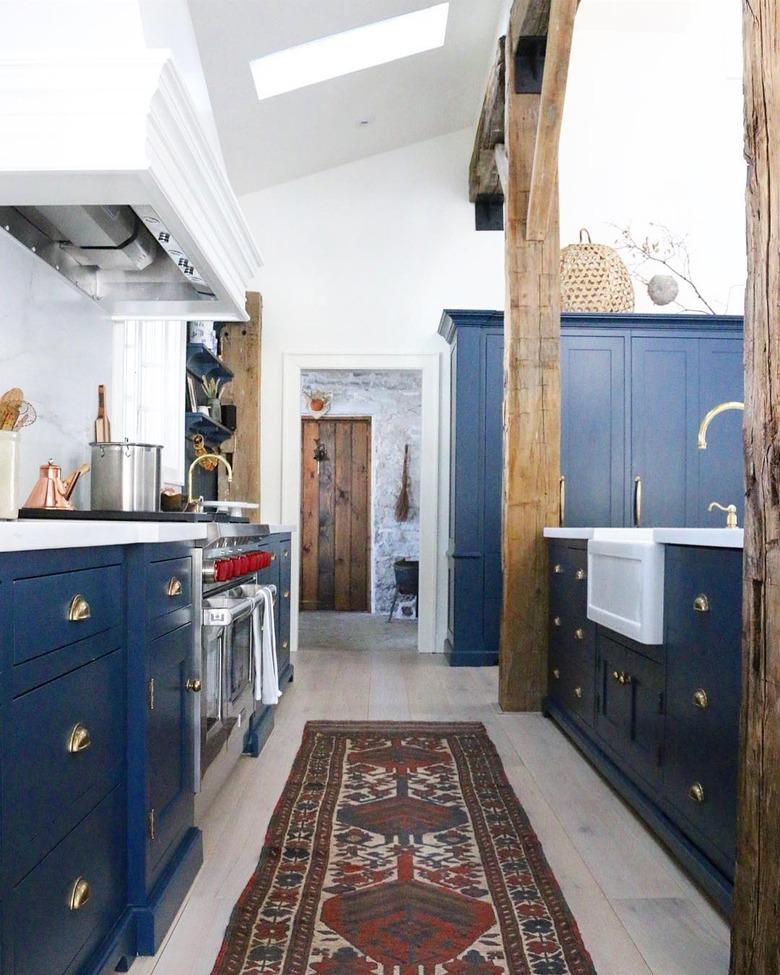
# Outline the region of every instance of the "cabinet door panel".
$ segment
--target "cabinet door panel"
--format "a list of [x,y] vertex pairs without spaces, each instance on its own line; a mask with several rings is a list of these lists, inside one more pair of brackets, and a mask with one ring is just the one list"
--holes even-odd
[[153,708],[149,711],[148,732],[148,811],[154,810],[154,829],[149,831],[147,854],[147,879],[151,884],[164,865],[184,829],[191,824],[194,788],[193,767],[194,745],[193,739],[195,694],[186,691],[186,682],[191,674],[192,658],[192,628],[189,623],[152,642],[149,649],[149,676],[154,682]]
[[599,704],[597,712],[597,732],[604,742],[621,754],[625,749],[630,722],[630,698],[616,677],[626,670],[626,648],[609,637],[604,632],[599,630],[597,636],[598,655],[597,678],[598,682]]
[[626,690],[630,697],[630,713],[631,721],[627,754],[630,763],[637,773],[648,782],[655,783],[660,779],[661,757],[660,749],[663,737],[663,669],[661,665],[629,649],[626,660]]
[[[718,416],[713,422],[707,436],[707,449],[701,452],[692,445],[689,462],[698,473],[697,505],[689,521],[692,526],[709,527],[723,527],[724,515],[719,511],[707,512],[707,506],[713,500],[725,505],[733,503],[737,505],[739,525],[743,524],[744,506],[744,477],[742,443],[742,428],[743,414],[739,411],[728,411]],[[743,344],[740,339],[702,339],[699,343],[699,388],[698,409],[699,421],[709,409],[722,402],[744,400]]]
[[566,499],[565,522],[566,526],[622,526],[624,513],[625,443],[625,340],[623,336],[563,335],[561,341],[561,470],[566,479]]
[[697,399],[698,339],[672,338],[633,338],[632,343],[632,445],[631,469],[632,478],[641,477],[642,483],[641,525],[646,526],[684,526],[687,522],[687,512],[695,506],[696,485],[687,463],[691,449],[695,449]]

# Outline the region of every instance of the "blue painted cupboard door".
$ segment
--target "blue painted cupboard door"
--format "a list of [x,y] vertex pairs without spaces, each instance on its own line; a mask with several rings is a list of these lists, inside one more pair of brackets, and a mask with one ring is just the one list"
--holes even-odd
[[703,452],[695,448],[695,440],[701,418],[715,405],[728,401],[742,401],[744,396],[743,345],[741,338],[708,338],[699,340],[699,384],[696,429],[690,432],[691,449],[690,466],[698,476],[697,503],[689,523],[701,527],[722,527],[725,523],[723,513],[716,510],[710,513],[706,509],[712,500],[725,505],[733,503],[737,505],[739,525],[743,525],[744,505],[744,484],[742,434],[743,413],[729,410],[715,418],[710,427],[707,438],[708,448]]
[[561,340],[561,472],[565,479],[565,525],[570,526],[620,526],[624,524],[626,415],[625,370],[625,335],[582,334],[563,334]]
[[483,508],[482,531],[484,607],[483,624],[483,650],[489,654],[499,654],[500,626],[503,597],[503,582],[501,546],[502,530],[503,429],[504,340],[502,332],[491,331],[484,336],[484,414],[485,420],[483,466]]
[[[634,337],[632,341],[632,400],[631,409],[632,439],[629,524],[647,526],[684,526],[688,523],[688,513],[696,508],[696,480],[687,462],[695,443],[698,403],[698,339],[671,337]],[[637,478],[641,478],[641,496],[635,486]]]
[[174,852],[185,828],[191,824],[194,787],[194,723],[193,719],[194,707],[199,704],[196,695],[187,691],[186,686],[191,673],[193,633],[191,624],[186,624],[160,637],[149,644],[149,676],[154,682],[153,706],[149,712],[147,738],[148,758],[147,786],[149,810],[154,810],[153,830],[149,824],[147,847],[147,884],[151,885]]

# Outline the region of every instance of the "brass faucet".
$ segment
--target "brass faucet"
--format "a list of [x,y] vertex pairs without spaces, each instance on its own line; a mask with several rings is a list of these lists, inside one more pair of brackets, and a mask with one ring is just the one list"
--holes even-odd
[[[189,468],[188,475],[188,505],[196,501],[193,497],[193,476],[194,468],[206,460],[214,460],[218,462],[223,463],[227,470],[227,474],[228,484],[232,483],[233,475],[232,467],[225,457],[221,455],[213,453],[207,453],[199,456],[194,459]],[[202,498],[198,498],[198,510],[200,510]]]
[[706,436],[709,425],[716,416],[723,412],[731,410],[744,410],[744,403],[736,401],[727,401],[716,406],[707,412],[704,417],[699,428],[697,442],[698,449],[703,450],[707,449],[707,445]]
[[728,506],[724,506],[717,502],[713,501],[708,506],[708,511],[712,512],[715,508],[727,514],[726,525],[727,529],[734,529],[738,528],[737,511],[736,505],[730,503]]

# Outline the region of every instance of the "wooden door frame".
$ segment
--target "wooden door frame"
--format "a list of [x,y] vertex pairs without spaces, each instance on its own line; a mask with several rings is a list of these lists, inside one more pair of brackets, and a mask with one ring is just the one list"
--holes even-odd
[[[418,613],[418,652],[442,652],[446,625],[447,574],[446,569],[446,526],[440,525],[440,512],[445,505],[439,502],[441,485],[448,482],[447,458],[440,455],[441,434],[440,427],[440,381],[442,353],[401,354],[385,353],[322,352],[318,353],[283,353],[281,511],[282,522],[299,528],[300,516],[301,458],[301,378],[303,372],[326,370],[412,371],[421,373],[421,425],[420,542],[420,587]],[[299,546],[293,544],[290,646],[295,651],[298,643]]]
[[[373,469],[374,427],[373,416],[364,414],[328,414],[321,417],[316,417],[308,415],[301,415],[301,469],[303,473],[303,440],[302,435],[303,427],[306,422],[322,423],[327,422],[343,422],[362,421],[368,423],[369,441],[368,500],[368,521],[367,530],[368,536],[367,571],[367,591],[369,612],[375,612],[374,589],[374,568],[373,564],[374,542],[374,473]],[[303,539],[301,534],[298,547],[300,559],[300,550]],[[302,484],[301,486],[301,509],[303,504]],[[299,568],[299,586],[300,584],[300,566]],[[299,515],[299,529],[301,523]]]

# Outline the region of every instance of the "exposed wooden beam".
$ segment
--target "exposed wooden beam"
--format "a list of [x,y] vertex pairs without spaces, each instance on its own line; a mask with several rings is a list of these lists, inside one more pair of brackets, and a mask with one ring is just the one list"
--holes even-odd
[[747,224],[748,279],[745,318],[745,396],[744,433],[746,472],[743,609],[743,691],[741,717],[741,769],[738,802],[737,864],[733,908],[731,975],[777,975],[780,970],[780,789],[777,784],[780,767],[780,498],[780,308],[780,251],[777,246],[776,229],[780,224],[780,198],[775,181],[780,162],[780,16],[777,0],[743,0],[745,121],[745,152],[748,163]]
[[[506,58],[506,114],[505,137],[508,165],[505,216],[506,306],[504,332],[505,345],[503,551],[504,578],[500,657],[499,701],[504,710],[539,710],[546,687],[547,626],[548,612],[547,557],[542,528],[557,523],[560,456],[560,321],[559,238],[556,203],[552,208],[548,233],[543,240],[528,240],[527,219],[540,108],[540,94],[516,94],[514,57]],[[528,16],[540,6],[528,0],[517,0],[510,21],[506,51],[515,50],[516,30],[525,30]],[[557,177],[557,161],[553,160],[553,177]]]
[[[237,425],[235,436],[223,445],[223,453],[232,453],[233,483],[228,485],[223,465],[219,466],[219,497],[260,503],[260,407],[261,371],[262,295],[249,291],[246,296],[246,309],[250,316],[248,322],[231,322],[222,326],[221,341],[224,364],[234,372],[234,379],[224,387],[223,403],[236,405]],[[260,510],[250,512],[250,521],[260,521]]]
[[513,56],[517,42],[520,38],[530,36],[541,36],[546,35],[550,16],[551,0],[515,0],[510,15],[510,30],[515,42],[510,51]]
[[552,0],[549,13],[549,23],[538,127],[534,152],[526,236],[531,240],[543,240],[547,233],[554,202],[557,198],[557,178],[559,147],[565,95],[578,0]]
[[504,141],[505,91],[505,38],[502,37],[499,41],[495,60],[489,77],[478,126],[470,165],[469,180],[469,199],[474,204],[479,197],[494,197],[502,193],[494,155],[495,146]]

